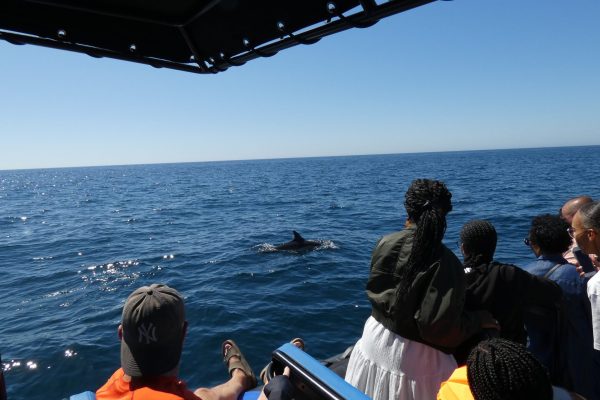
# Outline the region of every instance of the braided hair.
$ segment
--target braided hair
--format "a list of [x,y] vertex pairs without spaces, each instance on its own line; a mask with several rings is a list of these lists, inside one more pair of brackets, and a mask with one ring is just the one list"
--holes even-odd
[[444,183],[440,181],[425,179],[417,179],[412,182],[405,195],[405,207],[410,221],[416,224],[416,231],[411,252],[406,266],[399,271],[399,291],[405,294],[419,272],[425,271],[433,262],[439,253],[446,226],[446,214],[452,210],[451,195]]
[[481,342],[472,350],[467,360],[467,376],[470,388],[475,400],[527,400],[532,399],[549,400],[553,399],[553,391],[548,373],[544,367],[523,345],[501,338],[493,338]]
[[460,239],[463,245],[465,255],[464,260],[464,264],[465,268],[474,268],[484,263],[488,263],[492,261],[496,247],[497,241],[497,234],[495,228],[490,222],[483,220],[474,220],[466,223],[462,228],[460,234]]

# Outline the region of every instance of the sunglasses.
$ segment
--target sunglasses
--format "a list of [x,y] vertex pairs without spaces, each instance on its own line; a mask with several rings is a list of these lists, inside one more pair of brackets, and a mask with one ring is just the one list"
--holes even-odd
[[526,246],[531,246],[531,242],[529,238],[527,237],[528,238],[524,238],[523,241]]
[[[570,227],[566,229],[568,233],[571,238],[575,239],[576,231],[576,229],[572,227]],[[596,231],[597,233],[597,230],[593,228],[583,228],[582,231],[586,232],[591,231]]]

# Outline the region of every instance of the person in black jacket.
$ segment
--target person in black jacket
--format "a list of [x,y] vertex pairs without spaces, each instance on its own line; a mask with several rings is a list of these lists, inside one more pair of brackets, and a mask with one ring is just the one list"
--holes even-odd
[[[499,337],[525,345],[527,341],[527,335],[524,325],[524,310],[534,307],[551,309],[562,296],[562,292],[559,286],[551,280],[535,276],[513,265],[493,261],[497,240],[497,234],[494,227],[489,221],[476,220],[465,223],[461,231],[460,236],[467,283],[465,309],[470,310],[488,310],[498,321],[500,326]],[[485,339],[487,335],[483,334],[474,337],[462,344],[455,353],[458,365],[464,364],[471,349],[481,340]]]

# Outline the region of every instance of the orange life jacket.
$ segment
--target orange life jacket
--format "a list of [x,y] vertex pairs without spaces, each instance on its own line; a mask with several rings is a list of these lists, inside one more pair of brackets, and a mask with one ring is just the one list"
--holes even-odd
[[130,381],[124,379],[125,373],[120,367],[99,390],[96,391],[96,400],[202,400],[192,392],[188,390],[184,382],[175,377],[169,377],[163,376],[150,379],[140,380],[135,378]]
[[448,380],[442,383],[437,396],[437,400],[474,400],[474,399],[469,386],[467,376],[467,367],[463,366],[455,370]]

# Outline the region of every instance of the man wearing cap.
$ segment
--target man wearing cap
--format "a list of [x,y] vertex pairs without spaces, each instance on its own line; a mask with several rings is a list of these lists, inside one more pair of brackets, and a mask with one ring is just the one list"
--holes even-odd
[[121,366],[96,393],[97,400],[151,399],[156,400],[199,400],[235,400],[243,392],[256,386],[256,378],[240,350],[232,340],[226,340],[223,344],[222,353],[231,377],[227,382],[213,388],[200,388],[193,392],[187,389],[185,383],[177,377],[184,339],[187,329],[187,322],[185,316],[183,298],[176,290],[162,284],[154,284],[137,289],[128,297],[123,308],[122,322],[118,329],[118,334],[121,341]]

